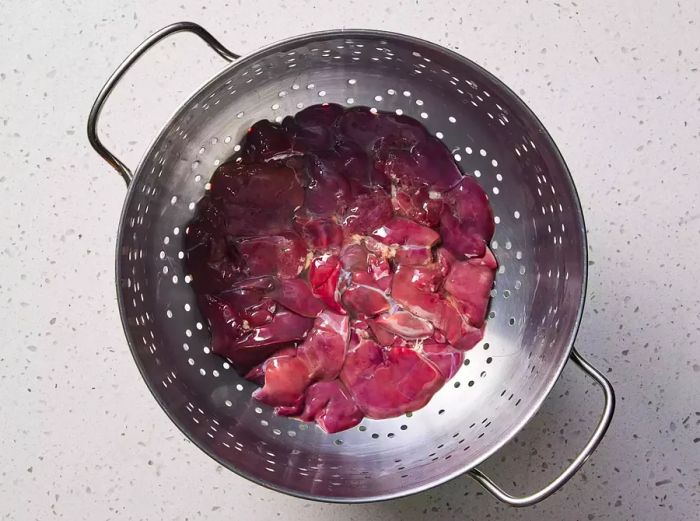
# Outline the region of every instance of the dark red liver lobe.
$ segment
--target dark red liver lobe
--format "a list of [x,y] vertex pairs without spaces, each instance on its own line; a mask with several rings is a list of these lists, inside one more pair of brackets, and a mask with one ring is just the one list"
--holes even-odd
[[341,379],[348,389],[359,409],[368,417],[377,419],[393,417],[421,408],[444,383],[444,378],[437,368],[412,349],[402,348],[383,349],[372,340],[361,340],[358,344],[350,348],[341,375]]
[[305,421],[315,421],[326,433],[333,433],[345,430],[355,426],[362,420],[363,416],[362,412],[357,406],[344,385],[338,380],[316,382],[309,387],[306,393],[305,406],[299,417]]
[[309,317],[316,317],[323,311],[324,307],[323,302],[314,295],[308,282],[300,278],[295,278],[291,279],[281,279],[276,282],[273,290],[269,293],[269,297],[288,309],[302,316]]
[[484,257],[475,257],[465,261],[457,261],[452,264],[450,271],[445,280],[445,290],[454,297],[461,305],[463,311],[473,325],[478,326],[482,325],[485,317],[489,301],[489,295],[494,281],[496,262],[490,250],[486,248]]
[[488,198],[483,190],[473,178],[465,177],[456,187],[444,194],[445,205],[440,219],[440,231],[444,247],[451,251],[456,257],[478,257],[482,256],[493,235],[494,229],[493,215],[488,202]]

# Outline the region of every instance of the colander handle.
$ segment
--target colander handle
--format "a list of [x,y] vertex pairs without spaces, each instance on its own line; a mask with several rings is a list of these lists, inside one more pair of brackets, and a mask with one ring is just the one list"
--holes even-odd
[[186,31],[197,35],[225,60],[231,62],[240,57],[229,50],[200,25],[190,22],[179,22],[167,26],[154,33],[133,50],[117,68],[108,79],[97,96],[89,115],[87,125],[87,131],[89,142],[95,150],[101,156],[120,174],[128,186],[133,178],[131,170],[103,145],[97,133],[97,126],[102,108],[114,88],[123,76],[130,68],[145,52],[165,38],[175,33]]
[[614,390],[608,380],[597,370],[592,366],[574,349],[571,354],[571,358],[585,373],[596,381],[602,388],[605,398],[604,410],[598,424],[591,437],[583,449],[578,455],[560,475],[545,487],[537,492],[527,496],[519,497],[509,494],[477,468],[470,470],[469,474],[490,493],[501,501],[515,507],[530,506],[543,500],[558,490],[573,476],[589,457],[599,444],[608,429],[614,412],[615,402]]

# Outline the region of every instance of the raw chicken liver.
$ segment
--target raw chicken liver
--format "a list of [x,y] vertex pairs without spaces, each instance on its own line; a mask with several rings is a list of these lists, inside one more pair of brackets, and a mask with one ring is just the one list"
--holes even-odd
[[394,417],[407,412],[414,411],[424,406],[445,381],[438,368],[414,349],[399,347],[384,349],[371,339],[360,341],[349,350],[340,378],[348,389],[359,409],[368,417],[376,419]]
[[363,107],[347,109],[335,104],[313,105],[278,123],[260,120],[245,133],[239,151],[212,174],[208,191],[199,202],[185,234],[186,265],[202,314],[208,319],[213,353],[228,358],[242,375],[261,386],[253,396],[282,415],[315,422],[330,434],[351,428],[367,417],[379,420],[421,409],[462,364],[465,352],[482,339],[490,293],[498,263],[488,247],[495,228],[488,198],[475,179],[461,174],[449,150],[414,119]]

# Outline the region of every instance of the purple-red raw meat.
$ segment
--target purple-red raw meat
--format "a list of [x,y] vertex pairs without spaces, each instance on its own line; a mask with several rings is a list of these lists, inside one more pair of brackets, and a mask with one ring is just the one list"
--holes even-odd
[[296,349],[285,349],[285,350],[269,358],[262,364],[262,368],[259,372],[263,375],[264,385],[253,393],[253,397],[268,405],[283,409],[276,411],[290,415],[299,414],[303,405],[304,392],[311,382],[311,378],[306,363],[296,355]]
[[333,433],[345,430],[355,426],[364,418],[362,413],[343,384],[338,380],[323,381],[312,384],[306,391],[305,406],[299,418],[305,421],[315,421],[326,433]]
[[248,276],[256,276],[271,275],[283,278],[293,278],[299,276],[304,267],[307,253],[306,245],[299,235],[294,232],[281,232],[280,234],[264,236],[239,238],[232,243],[238,254],[242,265],[241,270]]
[[438,192],[431,192],[427,184],[420,183],[416,184],[405,184],[396,188],[396,194],[392,200],[394,209],[396,213],[423,225],[431,227],[436,227],[439,223],[443,207],[442,195]]
[[246,133],[241,144],[241,157],[245,163],[250,164],[263,162],[289,154],[292,150],[291,142],[289,134],[283,126],[266,120],[261,120],[254,124]]
[[394,417],[404,413],[414,411],[424,406],[445,381],[443,376],[434,365],[422,357],[413,349],[398,347],[385,350],[369,338],[350,347],[341,375],[342,380],[359,408],[367,417],[378,419]]
[[302,316],[309,317],[315,317],[319,315],[324,308],[323,302],[313,295],[311,288],[308,282],[300,278],[292,279],[281,279],[276,282],[273,289],[269,294],[270,298],[290,310]]
[[387,157],[384,163],[384,171],[397,185],[414,185],[418,183],[427,185],[431,190],[442,191],[448,190],[460,182],[462,176],[449,151],[442,142],[435,138],[429,138],[418,143],[409,150],[401,149],[394,149],[387,153]]
[[282,125],[286,131],[292,144],[292,148],[296,151],[303,153],[318,151],[325,151],[333,148],[335,141],[334,123],[343,113],[343,108],[336,104],[321,104],[311,106],[299,112],[293,117],[289,116],[283,120]]
[[426,340],[423,344],[421,350],[422,356],[427,359],[436,366],[446,381],[452,378],[461,366],[464,360],[464,353],[455,349],[451,345],[444,343],[439,343],[433,340]]
[[399,266],[394,276],[392,287],[392,295],[397,302],[415,315],[431,322],[435,328],[443,332],[449,343],[459,350],[466,350],[471,348],[483,337],[483,330],[470,324],[469,320],[451,300],[442,296],[438,291],[445,276],[444,272],[439,263],[427,266]]
[[433,335],[434,329],[431,323],[416,316],[406,311],[398,311],[391,313],[387,313],[380,315],[375,319],[375,323],[379,326],[395,335],[399,336],[406,339],[416,339],[427,338]]
[[409,219],[398,217],[394,217],[372,232],[371,236],[384,244],[389,245],[393,244],[419,246],[430,248],[436,244],[441,236],[434,230],[426,226],[421,225]]
[[301,214],[297,214],[294,218],[294,223],[295,229],[306,242],[309,249],[315,252],[320,252],[335,251],[341,248],[343,243],[343,228],[331,218],[316,218]]
[[390,196],[381,188],[374,188],[369,191],[358,195],[353,202],[351,202],[346,212],[345,217],[342,223],[345,229],[347,234],[366,234],[378,228],[391,219],[393,211]]
[[363,417],[388,418],[419,409],[461,367],[465,351],[480,341],[497,263],[488,247],[495,227],[487,195],[473,177],[462,177],[449,149],[412,118],[361,107],[348,109],[327,103],[309,107],[277,124],[263,119],[251,126],[243,138],[239,153],[217,168],[185,231],[186,266],[202,312],[210,324],[212,351],[229,359],[237,370],[261,386],[253,395],[282,415],[316,422],[325,432],[338,432],[357,425]]
[[474,179],[469,177],[463,177],[462,181],[455,187],[444,194],[445,205],[441,214],[440,229],[443,245],[453,254],[459,258],[482,257],[493,235],[494,229],[494,221],[487,195]]
[[482,325],[485,318],[495,274],[496,262],[490,249],[486,248],[484,257],[477,257],[464,261],[456,261],[452,263],[449,273],[445,280],[445,290],[460,303],[464,313],[469,319],[470,323],[478,327]]
[[329,309],[342,314],[345,312],[338,302],[338,295],[337,288],[340,276],[341,268],[341,264],[337,255],[325,254],[312,260],[309,269],[308,276],[312,289],[313,293],[321,299]]
[[347,315],[341,315],[328,311],[323,311],[317,318],[313,328],[297,350],[297,356],[304,361],[312,378],[315,379],[330,380],[337,377],[344,363],[349,332],[349,319]]

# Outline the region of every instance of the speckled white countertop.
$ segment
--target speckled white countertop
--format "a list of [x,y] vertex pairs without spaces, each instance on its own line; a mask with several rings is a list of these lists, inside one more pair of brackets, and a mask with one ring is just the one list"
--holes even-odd
[[[700,251],[700,5],[697,1],[537,2],[441,2],[388,1],[300,2],[35,1],[4,0],[0,5],[0,334],[0,519],[168,519],[411,520],[426,519],[617,520],[698,519],[700,508],[700,289],[697,266]],[[618,411],[610,431],[593,457],[562,491],[534,508],[516,510],[502,506],[467,477],[404,500],[357,506],[327,505],[294,499],[256,486],[220,467],[181,435],[150,396],[133,362],[121,330],[113,282],[114,244],[124,190],[122,180],[90,149],[85,136],[86,115],[100,86],[129,50],[159,27],[183,19],[199,22],[239,54],[296,33],[339,27],[379,28],[413,34],[459,51],[492,71],[523,97],[553,134],[573,173],[585,211],[590,249],[590,278],[586,311],[576,347],[609,376],[618,393]],[[123,88],[112,99],[104,120],[109,143],[133,166],[167,117],[193,89],[223,65],[190,35],[169,40],[134,69]],[[518,438],[489,461],[486,468],[515,492],[546,482],[583,444],[600,409],[599,392],[574,369],[568,366],[540,413]]]

